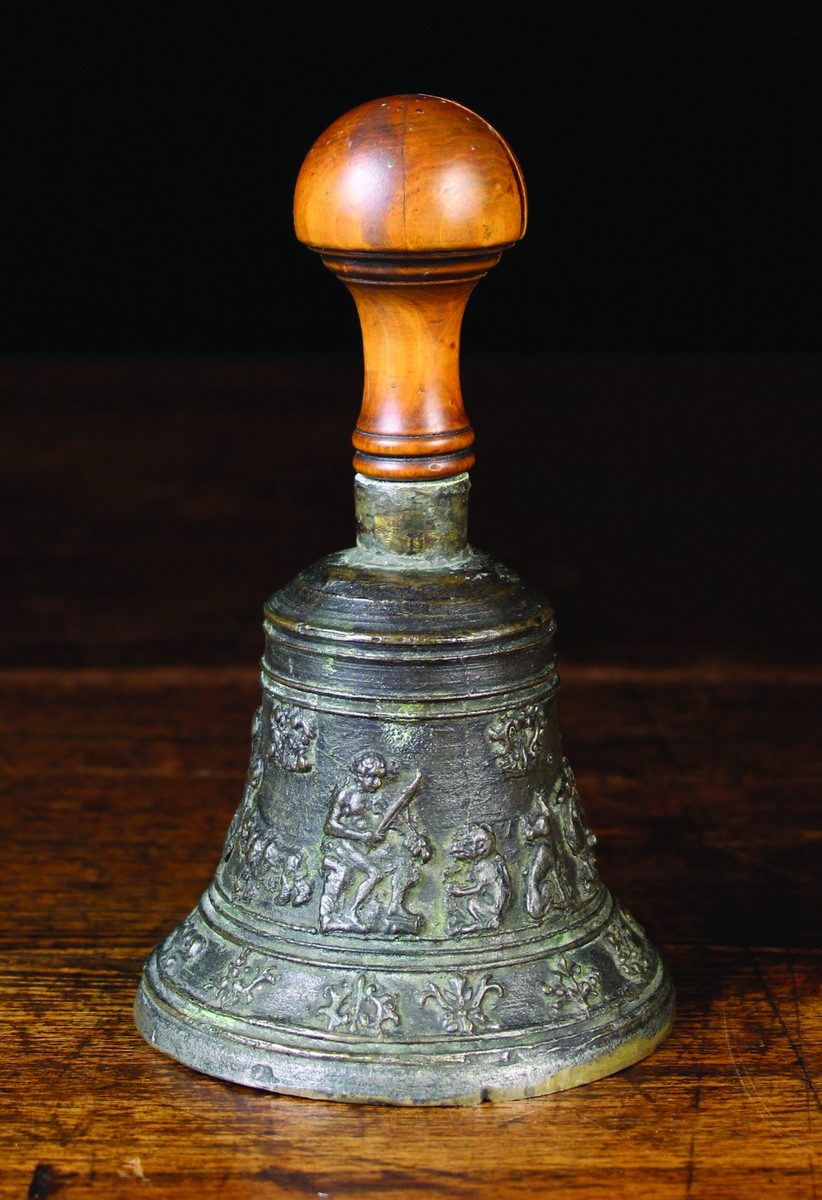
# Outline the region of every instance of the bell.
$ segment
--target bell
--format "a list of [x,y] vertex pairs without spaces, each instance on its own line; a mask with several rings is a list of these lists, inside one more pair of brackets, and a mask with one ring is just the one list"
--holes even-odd
[[151,1045],[197,1070],[249,1086],[308,1097],[398,1104],[464,1104],[545,1094],[596,1079],[642,1059],[666,1036],[672,1024],[673,989],[657,951],[600,880],[571,768],[562,754],[555,705],[557,687],[553,611],[544,597],[466,540],[467,502],[473,438],[459,386],[458,345],[463,310],[472,287],[526,231],[526,195],[520,168],[506,143],[485,121],[457,103],[411,94],[364,104],[334,123],[312,148],[299,174],[295,202],[296,233],[346,285],[356,301],[363,331],[365,371],[363,405],[354,435],[357,545],[319,560],[266,605],[261,704],[254,717],[249,777],[212,883],[193,912],[150,955],[135,1003],[136,1024]]

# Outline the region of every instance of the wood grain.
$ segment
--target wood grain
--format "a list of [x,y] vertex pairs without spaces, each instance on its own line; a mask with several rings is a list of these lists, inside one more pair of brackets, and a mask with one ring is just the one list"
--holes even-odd
[[[822,364],[807,362],[552,362],[478,363],[469,374],[472,413],[487,442],[472,487],[472,540],[532,577],[558,601],[561,729],[608,882],[663,949],[677,986],[678,1020],[669,1042],[637,1067],[584,1088],[543,1099],[467,1110],[394,1110],[285,1099],[207,1079],[157,1055],[133,1030],[130,1008],[144,956],[206,887],[243,785],[256,703],[261,601],[310,561],[354,538],[345,442],[357,405],[358,367],[324,362],[0,363],[5,435],[0,445],[2,595],[0,699],[0,1195],[255,1197],[658,1197],[675,1200],[816,1196],[819,1192],[822,1055],[822,830],[820,826],[822,683],[818,557],[810,552],[820,515],[818,457],[812,435]],[[533,470],[516,464],[522,432],[495,419],[500,396],[515,396],[533,444]]]
[[[8,666],[229,665],[254,663],[262,652],[262,602],[314,559],[354,543],[352,477],[346,448],[362,391],[362,368],[356,361],[157,360],[0,363],[4,434],[0,440],[0,606],[0,662]],[[470,542],[500,558],[548,594],[557,608],[559,660],[596,664],[822,664],[822,557],[809,552],[822,520],[816,429],[822,362],[812,360],[470,360],[463,365],[464,384],[482,452],[471,477]],[[517,406],[522,424],[498,421],[500,398]]]
[[424,255],[506,247],[525,235],[528,205],[521,170],[508,144],[482,117],[454,101],[429,95],[403,94],[367,102],[334,121],[309,150],[297,180],[294,205],[295,230],[300,240],[321,251]]
[[344,280],[355,300],[362,328],[365,377],[362,408],[353,437],[355,470],[370,477],[406,480],[448,478],[473,466],[473,433],[463,406],[459,373],[459,338],[465,306],[475,282],[497,262],[502,251],[525,235],[527,203],[521,169],[507,144],[484,120],[461,105],[433,96],[397,95],[363,105],[335,121],[310,150],[298,177],[293,207],[297,238],[320,252],[326,265]]
[[[762,713],[760,679],[728,671],[720,681],[680,670],[672,680],[646,672],[567,671],[560,720],[588,814],[598,833],[604,876],[663,947],[678,990],[678,1021],[670,1040],[650,1058],[615,1077],[554,1097],[464,1111],[379,1109],[287,1099],[209,1080],[159,1056],[133,1030],[130,1008],[145,953],[187,911],[208,881],[242,784],[257,685],[253,671],[10,672],[0,675],[0,745],[3,767],[1,1012],[7,1030],[0,1195],[24,1196],[39,1163],[72,1195],[245,1196],[522,1196],[555,1193],[577,1196],[730,1197],[777,1185],[780,1197],[812,1196],[822,1131],[822,956],[820,945],[819,747],[815,734],[822,680],[786,675],[769,686],[776,700]],[[763,738],[763,724],[781,707],[780,738]]]

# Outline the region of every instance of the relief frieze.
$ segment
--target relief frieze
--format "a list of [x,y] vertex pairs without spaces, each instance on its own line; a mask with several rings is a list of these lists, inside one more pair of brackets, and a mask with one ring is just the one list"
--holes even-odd
[[340,986],[328,985],[322,990],[326,1001],[316,1009],[326,1022],[329,1032],[343,1032],[381,1037],[401,1026],[397,996],[381,987],[375,976],[367,972],[361,972],[355,979]]
[[270,739],[267,754],[285,770],[298,773],[306,773],[312,770],[314,764],[313,755],[313,745],[317,736],[316,719],[313,714],[292,704],[277,702],[272,708],[269,724]]
[[585,967],[566,953],[554,957],[548,964],[548,973],[542,985],[542,990],[550,1008],[559,1012],[584,1015],[601,996],[601,987],[599,973],[591,967]]
[[644,947],[648,945],[644,932],[629,913],[621,908],[605,935],[604,939],[610,951],[614,964],[621,975],[628,980],[635,981],[647,974],[651,966],[651,961]]
[[324,932],[338,931],[364,933],[417,934],[423,923],[423,915],[406,908],[406,894],[420,882],[422,866],[430,860],[432,849],[429,839],[414,824],[412,805],[423,778],[418,770],[409,781],[400,780],[396,767],[375,751],[365,751],[354,760],[346,777],[335,787],[324,828],[326,836],[322,845],[323,888],[319,908],[320,929]]
[[217,1008],[224,1009],[230,1007],[233,1000],[242,999],[247,1006],[252,1003],[259,989],[273,985],[277,979],[273,969],[261,965],[261,954],[246,946],[238,952],[234,958],[230,960],[216,979],[205,984],[205,990],[213,992]]
[[167,973],[173,976],[183,968],[193,963],[201,954],[206,946],[206,938],[196,922],[194,914],[192,914],[177,926],[161,950],[160,960]]
[[498,764],[507,774],[516,775],[526,773],[537,761],[544,747],[546,728],[545,708],[537,703],[497,714],[486,729],[486,735]]
[[423,1007],[430,1005],[437,1015],[439,1023],[444,1032],[451,1034],[470,1034],[483,1029],[495,1030],[499,1026],[491,1022],[491,1014],[504,994],[503,986],[486,974],[471,981],[467,975],[456,974],[441,983],[430,981],[420,1001]]
[[510,875],[504,858],[498,851],[495,835],[490,826],[485,824],[468,824],[457,830],[452,837],[448,853],[455,862],[443,872],[448,934],[455,935],[497,929],[510,902],[512,893]]

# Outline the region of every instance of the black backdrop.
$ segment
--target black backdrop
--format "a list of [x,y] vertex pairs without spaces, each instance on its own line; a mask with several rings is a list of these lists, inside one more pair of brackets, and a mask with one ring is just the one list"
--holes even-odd
[[529,236],[471,298],[464,348],[514,353],[809,353],[820,350],[819,251],[820,48],[812,4],[655,3],[594,3],[482,6],[110,4],[19,5],[3,36],[11,98],[5,159],[2,354],[355,352],[359,343],[353,304],[293,236],[290,208],[294,181],[308,146],[335,117],[366,100],[404,90],[447,95],[478,111],[504,134],[521,160],[531,196]]

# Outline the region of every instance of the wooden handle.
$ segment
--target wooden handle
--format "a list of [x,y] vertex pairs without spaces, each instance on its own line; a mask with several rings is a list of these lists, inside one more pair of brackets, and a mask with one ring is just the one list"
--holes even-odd
[[403,95],[367,103],[339,119],[317,141],[305,160],[297,182],[294,210],[296,232],[346,284],[355,299],[362,327],[365,365],[364,401],[353,437],[356,470],[376,478],[414,480],[451,477],[473,465],[473,434],[464,409],[459,382],[459,337],[464,308],[474,284],[526,230],[526,196],[520,168],[506,143],[483,119],[456,103],[431,96]]

